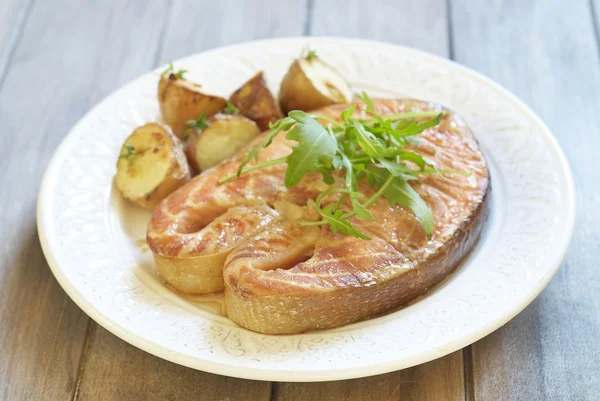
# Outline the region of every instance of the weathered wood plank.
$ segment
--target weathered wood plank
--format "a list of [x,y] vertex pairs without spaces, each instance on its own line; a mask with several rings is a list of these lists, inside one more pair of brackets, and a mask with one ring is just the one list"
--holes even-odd
[[600,49],[600,0],[590,0],[590,6],[592,14],[592,18],[594,18],[594,28],[597,47]]
[[53,277],[42,255],[35,226],[35,203],[41,176],[55,147],[72,125],[95,103],[116,87],[152,66],[154,54],[150,49],[150,58],[145,53],[157,43],[158,36],[148,27],[163,15],[163,6],[156,2],[123,5],[87,2],[74,7],[70,2],[52,2],[38,1],[33,4],[12,57],[0,90],[0,186],[3,192],[0,207],[0,387],[0,398],[7,400],[70,400],[73,392],[88,319],[68,298]]
[[[414,47],[445,56],[449,56],[449,46],[446,2],[442,0],[429,0],[420,2],[379,0],[367,4],[354,0],[344,2],[343,6],[338,2],[332,0],[316,1],[311,12],[310,35],[339,35],[380,40]],[[275,400],[415,400],[456,401],[465,399],[462,350],[444,358],[419,366],[401,371],[369,378],[325,383],[275,383],[273,393]]]
[[447,57],[449,52],[448,24],[446,0],[424,0],[418,1],[404,0],[400,1],[382,0],[369,1],[351,0],[341,3],[335,0],[320,0],[314,2],[314,6],[311,12],[312,19],[309,25],[311,35],[338,36],[344,36],[378,40],[413,47]]
[[273,399],[277,401],[310,401],[317,400],[340,401],[366,401],[370,400],[377,401],[387,400],[402,401],[461,401],[465,400],[464,393],[462,362],[462,351],[458,351],[441,359],[417,366],[413,368],[377,376],[352,380],[317,383],[280,383],[274,386]]
[[18,41],[26,17],[30,8],[31,0],[26,1],[14,0],[6,0],[2,5],[2,11],[0,14],[0,84],[2,81],[11,55]]
[[121,400],[125,401],[134,400],[156,401],[171,400],[201,400],[205,401],[218,400],[242,401],[251,400],[269,400],[270,383],[230,378],[197,371],[160,359],[144,352],[126,343],[98,326],[91,339],[90,352],[82,374],[82,383],[76,399],[90,401]]
[[192,0],[177,0],[173,4],[162,42],[161,50],[157,59],[159,64],[164,64],[172,60],[215,47],[252,40],[283,36],[297,36],[302,35],[307,12],[307,0],[298,0],[276,1],[264,0],[240,1],[232,0],[199,2]]
[[[270,400],[271,383],[234,379],[193,370],[161,360],[126,344],[102,328],[98,328],[93,336],[84,368],[78,398],[82,400],[135,399],[155,400],[174,399],[231,400]],[[170,7],[164,28],[159,20],[146,29],[162,30],[164,36],[155,43],[161,43],[155,59],[158,65],[180,57],[211,48],[237,42],[274,36],[288,36],[302,34],[306,4],[304,0],[279,3],[260,0],[241,2],[231,0],[218,2],[175,1]],[[235,13],[229,11],[235,9]]]
[[549,286],[534,303],[509,324],[473,346],[474,387],[476,400],[498,399],[507,400],[597,400],[600,386],[600,347],[597,342],[600,337],[600,279],[596,269],[600,236],[597,226],[600,216],[598,154],[600,143],[596,128],[600,126],[600,69],[598,49],[588,0],[570,1],[567,8],[563,2],[502,0],[487,2],[485,7],[475,7],[473,2],[466,0],[453,0],[451,9],[456,60],[482,72],[506,86],[534,108],[547,123],[561,144],[571,164],[576,183],[578,217],[573,241],[565,262]]

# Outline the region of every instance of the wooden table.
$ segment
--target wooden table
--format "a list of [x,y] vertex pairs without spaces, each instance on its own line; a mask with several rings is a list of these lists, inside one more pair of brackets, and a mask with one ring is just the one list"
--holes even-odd
[[[438,400],[600,400],[600,271],[596,266],[600,253],[600,57],[599,48],[600,0],[545,1],[519,0],[372,0],[368,3],[355,0],[287,0],[151,1],[1,0],[0,5],[0,400]],[[126,344],[89,319],[65,294],[50,272],[39,245],[35,223],[35,204],[41,176],[56,146],[78,119],[102,98],[132,78],[170,60],[213,47],[260,38],[300,35],[330,35],[369,38],[410,46],[448,57],[483,73],[507,87],[537,111],[555,133],[571,164],[576,181],[578,217],[572,245],[565,262],[547,289],[528,308],[506,326],[473,345],[441,359],[414,368],[369,378],[329,383],[269,383],[228,378],[188,369],[159,359]]]

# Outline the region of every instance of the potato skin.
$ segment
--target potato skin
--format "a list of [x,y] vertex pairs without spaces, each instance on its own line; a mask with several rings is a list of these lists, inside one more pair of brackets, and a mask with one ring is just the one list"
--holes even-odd
[[203,114],[208,118],[212,116],[224,108],[227,102],[223,97],[205,94],[200,91],[200,85],[178,78],[173,73],[168,76],[161,76],[158,86],[158,97],[161,113],[165,121],[172,129],[175,135],[181,139],[184,135],[185,131],[189,128],[186,123],[190,120],[195,120]]
[[188,137],[185,144],[184,151],[191,169],[193,176],[198,174],[203,171],[200,167],[196,153],[196,149],[200,146],[199,143],[200,136],[194,129]]
[[[161,137],[158,141],[158,145],[162,147],[165,145],[169,148],[168,153],[170,165],[162,181],[149,192],[136,197],[128,196],[127,186],[134,180],[139,179],[144,179],[144,173],[143,169],[138,176],[132,176],[123,170],[128,162],[119,158],[117,161],[117,174],[115,182],[121,194],[124,199],[143,208],[152,209],[163,199],[190,180],[191,178],[190,168],[184,155],[182,145],[178,138],[173,134],[169,128],[156,123],[149,123],[135,129],[125,142],[127,144],[131,137],[142,130],[155,132]],[[144,154],[139,157],[143,158]]]
[[282,113],[270,90],[268,88],[264,79],[262,70],[260,71],[232,94],[229,101],[239,108],[241,114],[256,122],[261,131],[269,129],[269,123],[274,123],[283,117]]
[[286,114],[293,110],[312,111],[326,106],[334,104],[339,102],[326,96],[316,89],[311,80],[307,77],[302,68],[297,58],[291,65],[281,83],[279,94],[279,103],[283,112]]

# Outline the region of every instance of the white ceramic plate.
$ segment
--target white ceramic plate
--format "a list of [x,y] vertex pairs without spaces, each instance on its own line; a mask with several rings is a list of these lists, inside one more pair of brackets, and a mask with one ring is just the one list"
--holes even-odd
[[376,42],[326,38],[298,38],[254,42],[213,50],[176,61],[175,67],[189,69],[189,79],[201,82],[207,91],[226,96],[257,71],[262,69],[275,92],[290,62],[307,44],[340,71],[357,90],[365,90],[375,96],[420,98],[446,105],[462,114],[472,128],[490,164],[492,177],[492,211],[481,241],[463,266],[431,294],[402,310],[377,318],[332,330],[289,336],[270,336],[249,332],[216,313],[214,304],[188,302],[159,283],[150,253],[140,245],[150,214],[124,203],[112,185],[116,159],[123,141],[136,126],[160,119],[156,91],[159,70],[148,74],[123,87],[96,106],[68,134],[56,152],[46,172],[39,195],[38,228],[43,249],[52,271],[69,296],[93,319],[120,338],[159,357],[200,370],[243,378],[284,381],[320,381],[368,376],[413,366],[445,355],[474,342],[509,321],[539,294],[558,268],[568,246],[574,223],[574,188],[568,165],[555,139],[539,118],[513,95],[485,77],[449,61],[419,51]]

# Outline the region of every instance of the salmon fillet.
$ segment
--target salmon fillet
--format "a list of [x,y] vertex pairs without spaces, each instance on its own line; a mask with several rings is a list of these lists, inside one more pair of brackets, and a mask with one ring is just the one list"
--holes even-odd
[[[488,168],[472,134],[462,119],[447,109],[441,123],[417,136],[411,149],[434,163],[438,169],[458,170],[469,174],[428,175],[411,184],[431,209],[434,216],[434,231],[428,238],[419,220],[409,209],[391,205],[382,197],[369,208],[375,218],[374,222],[351,218],[352,224],[370,236],[369,240],[333,233],[328,226],[301,226],[298,220],[317,220],[314,197],[329,187],[318,174],[307,174],[298,185],[288,188],[284,185],[285,163],[254,171],[220,186],[217,181],[236,172],[248,149],[198,176],[165,199],[154,211],[148,230],[147,241],[155,257],[158,269],[165,281],[180,291],[188,293],[203,293],[224,290],[228,317],[242,326],[261,333],[282,334],[335,327],[381,314],[399,307],[424,294],[457,267],[477,241],[488,213],[490,184]],[[373,99],[377,112],[382,115],[411,111],[442,109],[433,104],[412,100]],[[270,146],[259,153],[259,162],[287,156],[296,142],[287,140],[281,132]],[[349,105],[333,105],[314,112],[339,120],[340,114]],[[361,181],[359,191],[370,197],[377,189]],[[337,177],[336,186],[343,186],[341,177]]]

